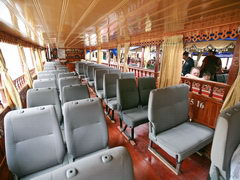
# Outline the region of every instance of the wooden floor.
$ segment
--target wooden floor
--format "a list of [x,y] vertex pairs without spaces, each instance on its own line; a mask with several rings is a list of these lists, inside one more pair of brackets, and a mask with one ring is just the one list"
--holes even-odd
[[[119,123],[118,115],[116,115],[115,118],[117,122],[113,124],[107,116],[106,117],[109,133],[109,147],[123,146],[127,148],[131,155],[133,161],[135,180],[206,180],[208,175],[210,164],[210,160],[206,157],[195,154],[184,160],[182,166],[181,171],[182,169],[182,174],[176,175],[170,170],[158,159],[148,150],[148,145],[149,141],[148,136],[148,123],[135,128],[136,145],[131,145],[130,143],[123,135],[118,129]],[[174,163],[174,159],[168,156],[167,156],[170,161]],[[92,92],[91,95],[93,97],[95,96]],[[162,152],[158,147],[157,149]]]

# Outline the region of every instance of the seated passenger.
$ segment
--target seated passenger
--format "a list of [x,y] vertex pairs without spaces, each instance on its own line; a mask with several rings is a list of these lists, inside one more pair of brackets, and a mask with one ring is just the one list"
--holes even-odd
[[211,78],[211,74],[212,73],[207,72],[203,73],[202,78],[199,79],[206,80],[210,80]]
[[191,70],[190,74],[186,74],[185,77],[191,78],[198,79],[200,74],[200,69],[195,67],[194,66]]

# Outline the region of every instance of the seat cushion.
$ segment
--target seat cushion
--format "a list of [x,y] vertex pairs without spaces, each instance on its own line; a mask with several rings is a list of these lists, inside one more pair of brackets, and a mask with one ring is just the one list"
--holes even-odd
[[114,98],[110,98],[105,100],[105,102],[108,106],[110,109],[117,110],[118,108],[117,98],[116,97]]
[[154,141],[157,144],[165,151],[170,155],[175,158],[177,157],[178,162],[182,161],[185,158],[189,156],[195,152],[199,150],[211,142],[213,138],[213,130],[197,123],[189,122],[187,122],[182,124],[158,134],[155,138],[151,133],[150,135],[150,139]]
[[131,127],[135,127],[144,123],[148,122],[148,111],[147,109],[137,108],[132,108],[134,109],[130,109],[128,110],[122,111],[122,118],[125,123],[129,126]]

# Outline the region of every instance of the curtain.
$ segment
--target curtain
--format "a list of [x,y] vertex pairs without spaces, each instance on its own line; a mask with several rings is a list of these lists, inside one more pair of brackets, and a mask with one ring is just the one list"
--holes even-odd
[[[237,77],[231,87],[228,93],[221,109],[221,111],[222,111],[240,102],[240,56],[239,58],[240,52],[240,37],[238,37],[237,44],[234,50],[234,58],[238,58],[236,63],[238,63],[238,73]],[[234,63],[233,61],[232,63]]]
[[182,63],[183,45],[183,38],[182,34],[177,36],[165,37],[164,40],[162,47],[163,47],[163,52],[162,61],[160,66],[159,81],[159,88],[162,88],[170,86],[179,84],[181,76]]
[[9,105],[12,109],[15,105],[16,108],[22,108],[22,104],[21,100],[20,95],[13,82],[10,76],[6,67],[5,61],[1,51],[1,48],[0,50],[0,69],[2,84],[4,89],[4,93],[8,102]]
[[128,72],[128,62],[127,64],[128,59],[129,49],[130,43],[125,43],[124,46],[124,53],[125,51],[124,56],[124,72]]
[[40,52],[39,48],[38,50],[37,48],[36,51],[38,58],[37,59],[38,63],[37,63],[39,71],[43,71],[43,65],[42,58]]
[[99,64],[103,63],[102,62],[102,52],[100,47],[98,47],[97,53],[98,51],[97,62]]
[[42,58],[42,62],[45,63],[47,60],[46,55],[46,51],[44,50],[40,50]]
[[33,48],[30,48],[31,54],[32,59],[35,70],[36,74],[39,72],[37,65],[36,56],[34,52]]
[[118,69],[120,69],[120,65],[121,53],[121,46],[122,45],[118,44],[117,49],[117,63]]
[[26,57],[24,53],[24,51],[22,46],[18,46],[18,50],[20,57],[21,62],[23,66],[25,79],[30,88],[32,88],[33,80],[30,73],[28,66],[27,67]]
[[214,49],[220,49],[218,50],[224,49],[228,49],[229,47],[231,48],[235,46],[236,41],[230,41],[222,40],[219,40],[215,41],[205,41],[201,42],[191,43],[186,44],[185,49],[188,51],[192,49],[196,49],[201,50],[207,49],[207,47],[212,47]]

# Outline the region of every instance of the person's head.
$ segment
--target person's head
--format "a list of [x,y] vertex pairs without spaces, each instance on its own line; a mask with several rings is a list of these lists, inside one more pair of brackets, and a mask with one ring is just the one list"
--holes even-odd
[[183,54],[183,59],[186,60],[188,58],[189,54],[189,53],[185,51]]
[[210,56],[214,56],[216,53],[216,51],[215,51],[211,49],[211,50],[208,51],[208,55]]
[[210,80],[211,78],[211,73],[207,72],[204,72],[202,76],[203,79],[206,80]]
[[199,77],[200,73],[200,69],[195,67],[194,66],[191,70],[190,74],[195,76],[198,77]]

